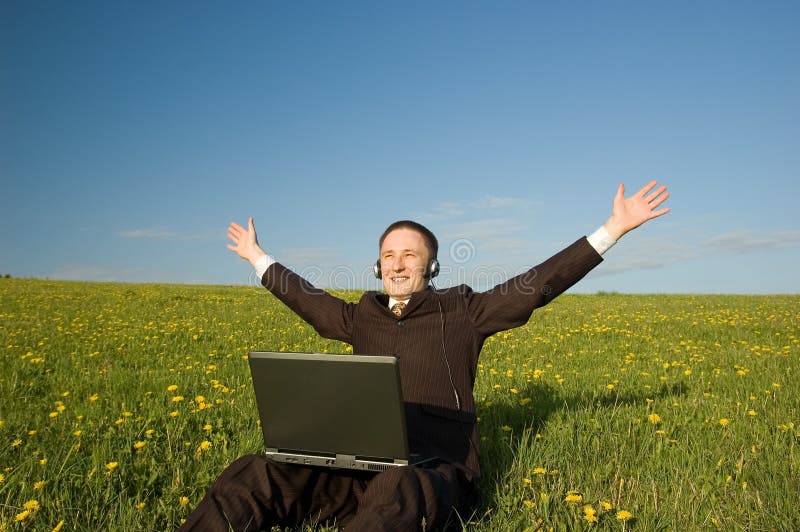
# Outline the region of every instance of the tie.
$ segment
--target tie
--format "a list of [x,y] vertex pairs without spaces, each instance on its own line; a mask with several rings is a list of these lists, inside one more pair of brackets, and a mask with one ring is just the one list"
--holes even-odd
[[392,313],[396,316],[399,317],[402,313],[406,306],[406,302],[396,302],[391,308]]

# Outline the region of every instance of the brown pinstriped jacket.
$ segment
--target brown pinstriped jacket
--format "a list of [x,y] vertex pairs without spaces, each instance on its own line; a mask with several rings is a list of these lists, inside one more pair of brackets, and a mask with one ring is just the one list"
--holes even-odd
[[[428,289],[413,294],[402,316],[396,318],[388,308],[388,295],[372,291],[365,292],[358,303],[348,303],[315,287],[279,263],[270,266],[262,278],[262,284],[324,337],[350,343],[355,354],[392,355],[398,356],[406,410],[410,450],[424,456],[435,456],[463,467],[472,479],[480,475],[478,456],[479,441],[473,392],[479,354],[486,338],[495,333],[525,324],[535,308],[543,306],[577,282],[603,260],[584,237],[539,265],[485,292],[479,293],[465,285],[439,290]],[[448,374],[448,363],[459,398],[458,406]]]

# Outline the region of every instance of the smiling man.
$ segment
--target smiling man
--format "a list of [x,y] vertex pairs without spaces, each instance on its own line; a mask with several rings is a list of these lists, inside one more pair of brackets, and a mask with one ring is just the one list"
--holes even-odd
[[419,292],[427,287],[429,279],[438,275],[438,242],[433,233],[423,226],[413,221],[404,220],[393,223],[385,230],[379,241],[379,257],[375,271],[377,277],[382,278],[384,290],[390,297],[389,308],[395,308],[396,303],[406,304],[414,292]]
[[351,344],[355,354],[397,356],[401,376],[410,452],[433,459],[424,467],[396,467],[380,473],[280,464],[259,455],[244,456],[224,470],[182,528],[186,530],[263,530],[275,525],[292,526],[310,520],[344,526],[347,532],[397,530],[440,529],[466,521],[478,505],[479,437],[473,389],[480,352],[485,340],[494,333],[526,324],[532,313],[572,286],[603,260],[601,256],[625,233],[670,210],[658,207],[668,198],[668,193],[654,181],[626,199],[623,185],[618,186],[609,220],[589,237],[583,237],[539,265],[481,294],[464,285],[440,290],[431,289],[429,282],[439,272],[436,237],[420,223],[404,220],[390,225],[379,239],[379,255],[374,267],[375,275],[382,279],[384,292],[366,291],[357,303],[349,303],[318,289],[265,253],[259,245],[252,217],[245,228],[233,222],[228,229],[229,249],[252,264],[265,287],[323,336]]

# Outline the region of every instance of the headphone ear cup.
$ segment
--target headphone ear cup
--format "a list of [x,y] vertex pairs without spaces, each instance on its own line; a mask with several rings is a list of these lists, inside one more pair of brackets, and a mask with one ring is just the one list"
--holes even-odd
[[375,278],[380,279],[382,278],[382,275],[380,263],[380,259],[378,259],[373,266],[373,271]]
[[430,263],[427,278],[431,279],[435,277],[439,274],[440,266],[438,260],[434,258]]

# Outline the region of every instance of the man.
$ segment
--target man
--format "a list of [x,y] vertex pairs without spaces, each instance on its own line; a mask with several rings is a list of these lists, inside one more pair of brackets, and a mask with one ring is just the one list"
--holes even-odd
[[670,211],[659,206],[669,197],[665,187],[652,182],[627,199],[622,184],[618,187],[609,220],[588,238],[584,237],[536,267],[481,294],[464,285],[442,290],[431,290],[428,283],[438,270],[436,237],[425,227],[407,220],[390,225],[380,239],[375,272],[382,280],[385,293],[366,291],[357,304],[345,302],[317,288],[272,259],[259,246],[252,217],[245,228],[233,222],[229,228],[230,250],[252,263],[264,286],[323,336],[351,343],[356,354],[393,355],[398,357],[406,409],[410,451],[436,460],[424,467],[398,467],[379,473],[279,464],[257,455],[241,457],[223,472],[181,529],[188,530],[260,530],[276,524],[289,525],[305,522],[336,523],[347,531],[410,530],[444,528],[468,517],[478,504],[477,480],[480,474],[478,455],[479,440],[473,391],[479,353],[485,339],[494,333],[525,324],[535,308],[544,305],[571,286],[602,261],[601,255],[629,230]]

